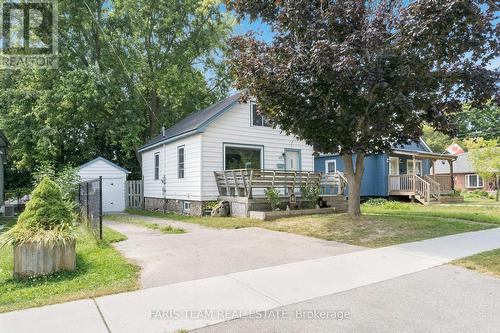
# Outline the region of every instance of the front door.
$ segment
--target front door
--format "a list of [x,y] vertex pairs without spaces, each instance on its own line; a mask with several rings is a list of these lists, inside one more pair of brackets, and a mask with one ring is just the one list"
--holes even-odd
[[414,168],[413,160],[407,160],[407,174],[409,175],[413,175],[414,173],[417,175],[421,176],[422,174],[422,161],[420,160],[415,160],[415,164],[416,170],[413,170]]
[[298,151],[286,151],[285,154],[286,162],[285,160],[286,170],[289,171],[300,171],[300,152]]
[[399,175],[399,158],[397,157],[389,157],[389,191],[399,191],[401,187],[400,181],[400,177],[395,177]]

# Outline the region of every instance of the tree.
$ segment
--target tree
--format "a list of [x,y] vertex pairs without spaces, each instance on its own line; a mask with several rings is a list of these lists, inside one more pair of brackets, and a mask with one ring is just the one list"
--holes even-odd
[[473,166],[475,171],[486,181],[493,179],[495,183],[496,193],[496,201],[499,201],[500,169],[500,143],[498,139],[486,140],[483,138],[467,139],[466,144],[469,150],[469,157],[472,161]]
[[458,125],[458,136],[462,138],[481,137],[487,140],[496,139],[500,138],[500,108],[497,103],[490,102],[482,109],[478,109],[466,104],[463,108],[463,111],[456,115],[456,121]]
[[438,131],[434,130],[431,126],[427,125],[423,125],[423,133],[422,138],[433,152],[441,153],[445,152],[446,148],[455,141],[447,135]]
[[275,125],[314,146],[317,151],[327,153],[339,153],[343,159],[349,187],[349,215],[360,215],[360,188],[366,154],[388,152],[392,145],[418,139],[422,134],[424,120],[438,130],[449,134],[455,132],[450,116],[459,110],[465,100],[475,107],[481,107],[498,92],[498,74],[485,68],[489,61],[499,53],[498,38],[500,32],[495,26],[494,2],[453,0],[445,1],[414,1],[409,4],[403,1],[291,0],[274,1],[228,0],[228,6],[242,18],[247,15],[252,19],[260,18],[271,26],[275,35],[269,44],[258,40],[251,34],[233,37],[230,42],[230,65],[238,87],[257,99],[261,110]]
[[233,22],[230,15],[219,10],[220,0],[208,1],[199,0],[169,1],[144,0],[138,1],[120,0],[116,1],[94,0],[77,1],[59,0],[58,4],[59,12],[59,65],[57,69],[0,71],[0,126],[5,132],[12,144],[10,148],[7,185],[25,186],[33,181],[31,175],[40,165],[51,164],[58,172],[66,165],[79,165],[100,155],[127,168],[136,176],[141,176],[135,149],[158,133],[162,126],[168,127],[186,115],[210,104],[227,93],[229,78],[221,59],[224,43],[231,31]]

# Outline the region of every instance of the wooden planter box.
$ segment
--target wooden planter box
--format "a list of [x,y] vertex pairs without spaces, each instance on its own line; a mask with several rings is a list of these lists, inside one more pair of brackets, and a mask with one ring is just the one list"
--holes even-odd
[[284,217],[299,216],[307,215],[324,214],[331,214],[336,212],[335,208],[321,208],[317,209],[307,209],[293,210],[285,211],[287,210],[279,211],[250,211],[249,216],[250,218],[262,220],[267,221]]
[[462,196],[449,196],[444,195],[440,196],[440,203],[463,203],[464,201],[464,197]]
[[72,271],[76,270],[76,253],[75,249],[76,241],[72,240],[63,245],[59,244],[53,246],[49,246],[38,243],[25,243],[14,247],[14,277],[19,278],[30,277],[40,275],[44,275],[63,270]]

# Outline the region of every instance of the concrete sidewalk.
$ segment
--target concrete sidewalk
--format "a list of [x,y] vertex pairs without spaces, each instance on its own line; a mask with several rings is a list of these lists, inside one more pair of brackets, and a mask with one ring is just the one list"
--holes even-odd
[[[314,298],[333,294],[392,279],[431,268],[455,259],[500,247],[500,229],[497,228],[388,247],[363,251],[275,266],[180,283],[98,298],[94,302],[86,300],[14,312],[0,315],[0,332],[68,332],[67,323],[71,323],[72,332],[99,332],[108,330],[112,332],[174,332],[180,329],[194,329],[218,323],[239,317]],[[45,318],[36,320],[32,318]]]

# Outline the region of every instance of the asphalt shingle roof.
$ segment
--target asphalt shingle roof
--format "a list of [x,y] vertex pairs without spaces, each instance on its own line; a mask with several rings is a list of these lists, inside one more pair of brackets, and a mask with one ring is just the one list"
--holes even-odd
[[237,93],[210,106],[204,109],[191,114],[165,131],[165,135],[162,133],[155,137],[146,144],[138,149],[141,151],[162,142],[169,140],[181,135],[196,131],[212,119],[216,117],[228,107],[239,100],[241,96],[241,93]]

